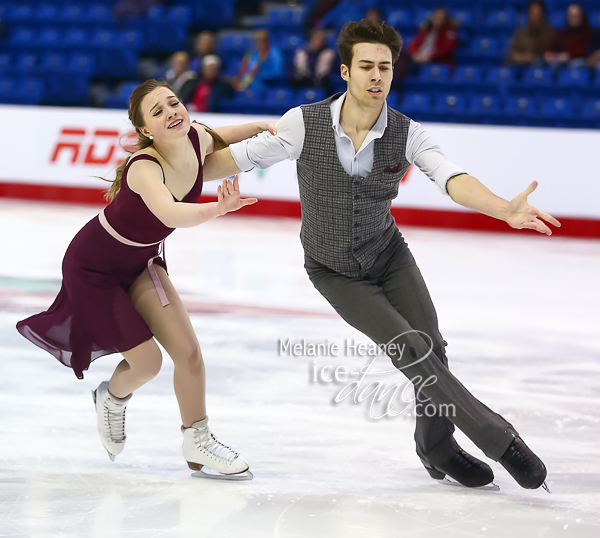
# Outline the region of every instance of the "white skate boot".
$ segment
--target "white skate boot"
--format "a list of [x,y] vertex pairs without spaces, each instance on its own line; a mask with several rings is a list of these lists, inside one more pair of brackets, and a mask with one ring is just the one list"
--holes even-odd
[[123,399],[118,399],[109,393],[108,388],[108,381],[104,381],[92,393],[97,413],[98,429],[102,444],[107,451],[111,460],[114,461],[116,456],[123,450],[126,438],[125,431],[125,414],[127,403],[130,399],[132,394]]
[[[253,476],[245,459],[237,453],[217,440],[208,427],[208,416],[200,421],[195,422],[190,428],[181,428],[184,436],[183,447],[183,453],[189,467],[196,472],[191,475],[197,477],[213,478],[229,480],[251,480]],[[211,473],[203,469],[204,465],[215,472]]]

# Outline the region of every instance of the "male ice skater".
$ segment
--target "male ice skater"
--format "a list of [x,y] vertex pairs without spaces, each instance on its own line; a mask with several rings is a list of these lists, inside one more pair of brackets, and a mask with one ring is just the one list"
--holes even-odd
[[[540,218],[560,227],[559,221],[527,204],[527,196],[537,187],[536,181],[510,202],[497,197],[482,184],[446,158],[421,126],[385,104],[402,44],[401,36],[389,25],[363,20],[345,24],[338,39],[342,78],[347,82],[347,91],[317,103],[291,109],[276,124],[277,135],[265,133],[206,157],[205,180],[268,166],[285,159],[296,159],[302,209],[301,241],[305,251],[305,267],[314,285],[348,323],[379,344],[387,344],[403,334],[404,354],[389,352],[392,363],[413,382],[420,401],[430,401],[439,409],[435,416],[417,416],[415,436],[417,454],[432,478],[441,480],[447,475],[467,487],[480,487],[491,483],[494,477],[490,466],[462,450],[453,437],[455,424],[491,459],[500,462],[522,487],[533,489],[545,485],[546,469],[542,461],[526,446],[512,425],[475,398],[449,371],[445,350],[446,343],[439,332],[435,310],[420,272],[390,212],[391,202],[397,195],[399,182],[413,162],[445,193],[461,205],[507,222],[513,228],[529,228],[550,235],[551,231]],[[447,418],[439,411],[453,405],[456,415]],[[432,341],[433,352],[424,360],[418,361],[429,352]],[[428,378],[437,380],[432,384],[424,383]]]

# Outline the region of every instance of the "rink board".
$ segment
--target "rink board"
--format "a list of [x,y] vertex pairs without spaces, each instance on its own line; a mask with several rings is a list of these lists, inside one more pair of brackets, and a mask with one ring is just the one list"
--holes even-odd
[[[510,200],[536,179],[540,186],[529,198],[530,203],[562,220],[563,228],[556,233],[567,236],[600,237],[599,172],[593,158],[600,144],[598,131],[541,128],[439,124],[431,123],[426,126],[449,158],[481,181],[499,196]],[[0,197],[101,204],[103,192],[108,184],[95,176],[111,179],[117,166],[128,154],[121,148],[135,143],[135,134],[125,111],[78,108],[9,106],[0,105],[0,144],[3,156],[0,172]],[[393,201],[392,211],[398,223],[433,227],[511,231],[504,223],[464,209],[442,194],[420,170],[412,166],[400,185],[398,197]],[[266,170],[255,170],[240,175],[243,196],[256,196],[261,202],[243,210],[247,214],[300,217],[300,207],[295,161],[284,161]],[[265,116],[196,114],[191,117],[212,127],[264,120]],[[205,183],[202,200],[210,200],[216,193],[217,182]]]

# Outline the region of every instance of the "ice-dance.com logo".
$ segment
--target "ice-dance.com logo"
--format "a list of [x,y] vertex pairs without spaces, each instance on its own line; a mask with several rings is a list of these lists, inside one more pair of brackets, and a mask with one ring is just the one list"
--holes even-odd
[[[356,404],[367,403],[369,416],[373,419],[398,416],[402,414],[431,417],[439,415],[455,418],[455,404],[434,404],[427,395],[437,381],[437,376],[427,373],[429,369],[422,363],[427,360],[438,360],[432,353],[432,339],[423,331],[411,330],[397,336],[386,344],[365,343],[346,340],[342,344],[328,341],[318,342],[279,340],[279,355],[299,357],[336,357],[342,354],[346,356],[364,356],[370,359],[368,363],[359,369],[351,371],[343,365],[321,364],[313,359],[309,373],[309,383],[338,385],[339,389],[332,400],[335,405],[347,399]],[[414,347],[401,342],[412,333],[418,333],[428,344],[427,351],[419,356]],[[386,361],[392,360],[392,366],[382,369],[376,369],[375,364],[382,358]],[[407,377],[398,381],[399,371]]]

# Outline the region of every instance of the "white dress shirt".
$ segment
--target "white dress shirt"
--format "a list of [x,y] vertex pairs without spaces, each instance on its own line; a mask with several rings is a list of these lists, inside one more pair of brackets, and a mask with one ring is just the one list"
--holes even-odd
[[[295,107],[286,112],[275,125],[277,136],[265,131],[254,137],[229,146],[233,158],[240,170],[249,171],[256,167],[263,169],[286,159],[295,160],[301,155],[305,136],[305,127],[301,107]],[[355,151],[352,140],[345,134],[340,124],[340,112],[347,93],[332,102],[330,107],[337,153],[340,162],[346,172],[353,177],[366,177],[372,169],[374,156],[374,140],[382,137],[387,125],[387,103],[385,103],[379,118],[367,135],[359,150]],[[466,172],[445,157],[440,148],[420,124],[411,120],[409,128],[405,155],[407,160],[415,165],[434,182],[442,193],[447,194],[446,183],[452,177]]]

